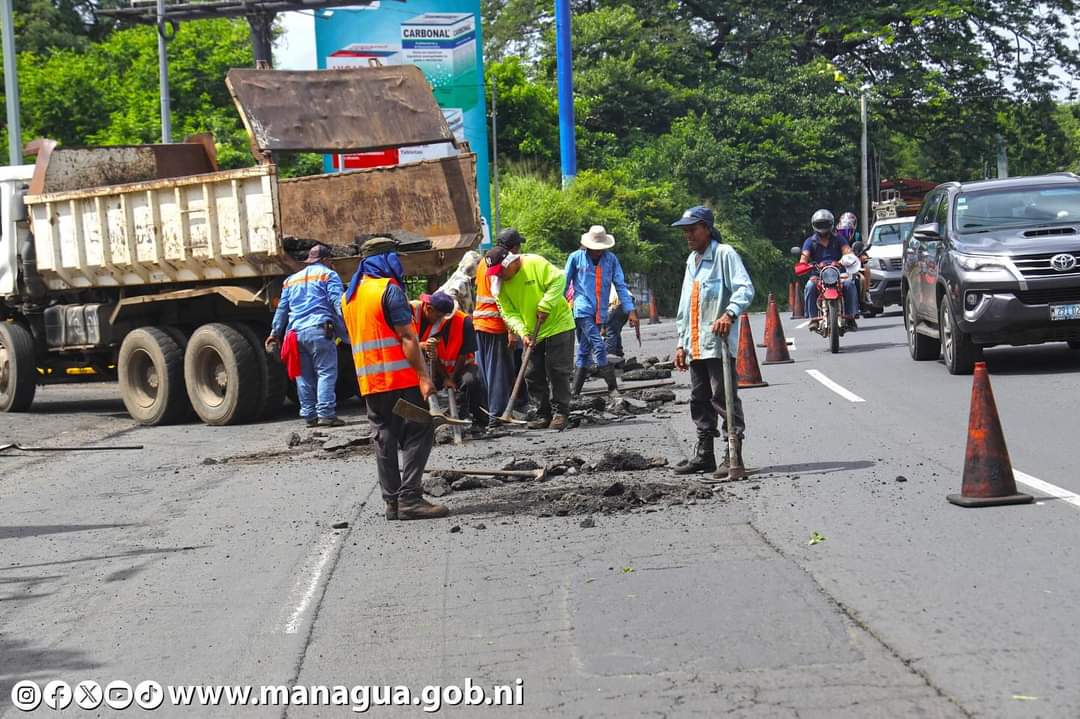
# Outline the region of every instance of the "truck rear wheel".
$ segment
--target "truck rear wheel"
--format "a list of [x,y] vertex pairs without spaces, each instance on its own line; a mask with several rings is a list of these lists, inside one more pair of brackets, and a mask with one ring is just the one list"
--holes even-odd
[[183,346],[169,333],[162,329],[151,327],[142,327],[129,332],[122,342],[117,361],[118,378],[122,399],[131,417],[142,425],[159,425],[174,422],[184,418],[190,409],[184,388],[183,360],[184,356]]
[[259,360],[250,344],[239,330],[223,323],[211,323],[199,327],[190,337],[184,356],[184,374],[189,398],[196,413],[204,423],[217,426],[235,424],[250,420],[257,409],[261,387],[258,366]]
[[254,418],[258,420],[271,417],[280,410],[284,402],[286,378],[284,367],[277,357],[266,352],[264,346],[265,332],[260,333],[260,329],[254,325],[246,323],[238,323],[231,325],[242,333],[256,355],[259,375],[260,391]]
[[36,392],[36,369],[34,343],[32,336],[29,331],[19,324],[4,322],[0,322],[0,412],[26,412],[31,405]]

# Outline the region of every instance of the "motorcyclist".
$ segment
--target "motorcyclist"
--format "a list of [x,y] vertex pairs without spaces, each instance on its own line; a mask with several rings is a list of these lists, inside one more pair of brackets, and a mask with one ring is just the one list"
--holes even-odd
[[[815,316],[811,320],[809,327],[812,332],[817,330],[822,318],[817,316],[818,278],[818,264],[824,263],[839,262],[843,256],[852,254],[852,249],[846,240],[834,233],[835,217],[828,209],[820,209],[813,214],[811,221],[814,233],[804,241],[799,263],[813,265],[813,275],[807,283],[805,290],[805,306],[808,313],[813,312]],[[859,312],[858,295],[856,286],[850,276],[842,281],[846,311],[844,317],[848,328],[852,329],[856,328],[854,317]]]

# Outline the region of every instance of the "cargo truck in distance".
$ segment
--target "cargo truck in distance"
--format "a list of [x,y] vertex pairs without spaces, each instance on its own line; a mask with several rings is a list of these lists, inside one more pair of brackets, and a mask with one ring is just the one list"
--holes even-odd
[[[37,386],[92,381],[117,381],[127,412],[140,423],[153,425],[197,418],[209,425],[251,422],[281,407],[287,386],[280,363],[262,350],[284,278],[302,266],[300,260],[314,241],[333,247],[332,263],[347,283],[358,263],[357,235],[392,233],[419,239],[401,256],[407,275],[438,275],[480,242],[482,232],[475,178],[475,156],[454,139],[422,73],[412,65],[324,71],[231,70],[225,79],[250,135],[256,166],[220,172],[211,138],[203,136],[178,144],[64,149],[49,141],[34,141],[26,150],[37,158],[34,165],[0,168],[0,411],[31,411]],[[303,151],[340,154],[435,146],[450,144],[441,157],[412,164],[291,179],[279,179],[274,159],[283,153]],[[345,396],[357,392],[350,352],[343,346],[340,389]]]

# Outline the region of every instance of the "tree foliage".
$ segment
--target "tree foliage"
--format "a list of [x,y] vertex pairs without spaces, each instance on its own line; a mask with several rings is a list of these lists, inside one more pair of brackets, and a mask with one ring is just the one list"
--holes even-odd
[[[828,207],[837,213],[857,208],[859,173],[859,94],[865,87],[869,97],[872,164],[886,176],[913,176],[939,181],[993,176],[1000,142],[1009,150],[1011,175],[1077,168],[1080,157],[1080,115],[1074,106],[1062,105],[1062,77],[1080,76],[1080,55],[1071,39],[1078,14],[1076,0],[1053,0],[1035,5],[1025,0],[896,0],[887,4],[841,0],[778,0],[751,3],[735,0],[573,0],[574,75],[579,167],[587,169],[561,197],[572,206],[606,205],[595,178],[614,178],[645,188],[669,187],[661,196],[681,198],[674,204],[710,204],[727,225],[726,234],[763,276],[755,280],[783,284],[783,275],[771,275],[774,247],[783,250],[808,233],[808,218],[817,207]],[[488,50],[497,69],[512,66],[516,96],[544,98],[533,111],[517,105],[508,118],[500,108],[500,127],[516,123],[515,133],[546,139],[551,154],[500,140],[501,157],[527,163],[533,176],[556,176],[553,129],[557,117],[552,4],[546,0],[489,0],[485,5]],[[627,224],[646,247],[621,249],[656,263],[672,245],[684,252],[678,236]],[[563,229],[547,221],[533,224],[553,252],[563,250],[586,217],[560,213]],[[541,211],[504,195],[507,221],[536,218]],[[669,263],[651,267],[661,273],[680,272]],[[507,193],[524,187],[508,180]]]

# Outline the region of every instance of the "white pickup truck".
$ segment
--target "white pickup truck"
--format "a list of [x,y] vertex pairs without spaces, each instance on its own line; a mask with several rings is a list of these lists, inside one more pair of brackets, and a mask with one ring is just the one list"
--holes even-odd
[[[335,265],[347,283],[357,264],[356,236],[399,231],[427,239],[431,247],[402,255],[410,275],[440,274],[480,241],[482,231],[475,180],[475,155],[456,143],[421,72],[413,66],[307,72],[232,70],[226,80],[251,136],[257,166],[219,172],[211,139],[200,136],[180,144],[61,149],[48,140],[30,143],[35,165],[0,168],[0,412],[29,411],[38,385],[117,380],[127,411],[139,422],[150,425],[180,421],[195,415],[210,425],[253,421],[282,406],[286,383],[279,363],[261,350],[284,277],[301,266],[296,257],[317,240],[335,248]],[[454,144],[452,156],[416,164],[285,180],[278,179],[274,153],[303,151],[350,153],[440,143]],[[348,352],[342,352],[344,388],[355,393],[355,377]]]

